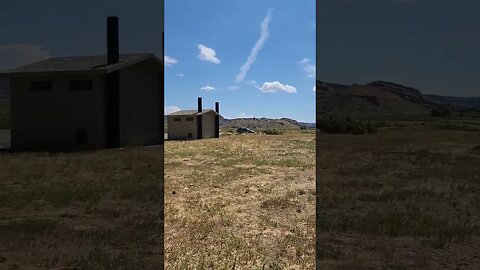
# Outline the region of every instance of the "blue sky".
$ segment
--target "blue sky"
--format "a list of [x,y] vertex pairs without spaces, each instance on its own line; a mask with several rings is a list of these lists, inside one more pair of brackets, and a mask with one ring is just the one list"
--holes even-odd
[[196,109],[198,96],[203,97],[203,108],[213,108],[215,100],[220,102],[220,112],[226,118],[246,117],[291,118],[299,121],[314,122],[315,112],[315,93],[313,89],[315,82],[315,0],[297,1],[286,0],[244,1],[231,1],[217,0],[203,1],[173,0],[165,2],[165,52],[167,65],[165,69],[165,98],[166,112],[181,109]]
[[427,93],[458,96],[480,96],[480,36],[479,32],[480,26],[480,1],[475,0],[322,0],[318,10],[317,23],[317,53],[318,63],[317,78],[324,81],[342,83],[364,83],[376,80],[384,80],[396,82],[417,88]]

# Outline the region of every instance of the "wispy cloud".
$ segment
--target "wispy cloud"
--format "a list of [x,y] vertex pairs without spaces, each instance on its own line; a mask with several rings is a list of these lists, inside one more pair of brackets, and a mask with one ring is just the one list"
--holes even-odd
[[168,66],[178,63],[178,60],[172,57],[165,55],[164,58],[164,63],[167,67]]
[[315,91],[316,91],[316,85],[315,87],[314,85],[312,90]]
[[221,61],[216,57],[216,53],[214,49],[207,47],[206,46],[202,44],[198,44],[197,46],[199,50],[199,52],[198,56],[201,60],[217,64],[221,63]]
[[202,89],[200,90],[210,91],[215,90],[215,87],[213,87],[208,85],[206,86],[205,86],[199,89]]
[[315,78],[316,76],[316,66],[311,64],[310,64],[303,66],[306,76],[307,74],[307,77],[311,78]]
[[175,112],[180,111],[180,108],[176,106],[165,106],[164,111],[165,115]]
[[227,89],[231,90],[235,90],[239,89],[239,86],[235,85],[231,86],[228,86]]
[[235,83],[241,82],[245,77],[251,65],[254,63],[259,52],[263,47],[269,36],[269,25],[271,21],[272,15],[272,10],[270,7],[266,16],[262,22],[260,26],[261,32],[260,36],[247,59],[247,61],[241,66],[240,71],[237,75],[235,79]]
[[302,65],[307,63],[311,61],[309,58],[303,58],[303,59],[297,62],[297,64],[298,64]]
[[184,74],[180,73],[176,73],[175,76],[180,77],[184,77]]
[[271,82],[264,82],[262,86],[257,88],[263,92],[268,93],[284,92],[291,93],[296,93],[297,91],[295,87],[285,84],[283,84],[278,81],[275,81]]
[[302,65],[305,73],[309,78],[315,78],[316,76],[316,66],[313,64],[309,64],[311,60],[312,59],[307,58],[303,58],[303,59],[297,62],[297,64]]

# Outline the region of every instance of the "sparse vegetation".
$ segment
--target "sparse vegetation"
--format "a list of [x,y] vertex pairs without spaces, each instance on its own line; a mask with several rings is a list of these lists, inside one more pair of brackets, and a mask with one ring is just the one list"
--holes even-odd
[[0,153],[0,232],[0,251],[2,259],[0,268],[35,269],[69,268],[82,269],[159,269],[162,260],[159,248],[161,244],[159,213],[161,207],[159,190],[162,177],[162,165],[161,148],[140,149],[135,147],[122,150],[107,150],[95,152],[71,153]]
[[275,129],[266,129],[262,132],[265,134],[270,135],[280,135],[284,133],[284,131],[283,130]]
[[165,243],[166,269],[314,269],[315,257],[315,132],[303,133],[299,129],[274,136],[266,136],[258,134],[221,136],[221,138],[185,142],[169,141],[165,143]]
[[346,117],[345,119],[339,119],[333,116],[329,116],[331,117],[321,119],[317,124],[319,130],[326,133],[349,134],[357,135],[377,133],[377,126],[368,121],[363,121],[355,120],[350,117]]
[[480,246],[480,200],[477,195],[480,190],[480,170],[476,164],[480,163],[479,147],[480,133],[461,130],[450,130],[436,129],[435,124],[424,125],[404,122],[401,127],[382,129],[377,136],[340,136],[332,134],[321,134],[317,156],[319,181],[322,188],[319,193],[320,225],[321,232],[320,237],[321,264],[327,269],[357,269],[359,264],[365,269],[453,269],[459,267],[463,269],[473,269],[480,264],[478,253]]
[[432,109],[431,114],[432,116],[437,117],[446,117],[450,115],[451,113],[451,112],[448,108],[444,107],[436,107]]

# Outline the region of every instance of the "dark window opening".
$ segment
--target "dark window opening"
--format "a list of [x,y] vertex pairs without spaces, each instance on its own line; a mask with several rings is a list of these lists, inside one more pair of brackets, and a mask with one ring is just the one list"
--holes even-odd
[[175,118],[173,119],[176,123],[177,122],[181,121],[181,118]]
[[187,116],[186,121],[193,121],[193,117],[188,117]]
[[30,87],[31,91],[35,92],[50,91],[52,90],[52,82],[50,81],[33,81],[31,82],[30,83]]
[[188,135],[188,139],[192,139],[192,133],[188,133],[187,137]]
[[75,132],[75,142],[79,144],[84,144],[88,142],[88,133],[87,129],[76,129]]
[[93,84],[92,80],[71,80],[70,83],[70,90],[75,91],[89,91],[93,90]]

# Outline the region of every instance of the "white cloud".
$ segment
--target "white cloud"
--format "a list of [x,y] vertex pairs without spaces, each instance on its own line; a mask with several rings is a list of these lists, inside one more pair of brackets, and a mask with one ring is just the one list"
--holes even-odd
[[315,65],[307,64],[308,65],[304,65],[304,68],[303,66],[305,72],[307,76],[307,77],[311,78],[315,78],[316,76],[316,67]]
[[215,88],[211,86],[207,86],[209,85],[205,86],[199,89],[201,89],[206,91],[210,91],[215,90]]
[[303,59],[297,62],[297,64],[298,64],[302,65],[307,63],[311,61],[309,58],[303,58]]
[[312,90],[315,91],[316,91],[316,85],[315,87],[314,85]]
[[221,62],[216,56],[216,53],[214,49],[210,48],[207,47],[202,44],[198,44],[197,46],[199,50],[199,54],[198,56],[201,60],[218,64]]
[[7,70],[32,63],[50,58],[51,56],[49,51],[44,49],[40,45],[28,44],[14,44],[12,45],[0,45],[0,71]]
[[264,82],[262,86],[262,87],[259,88],[262,92],[271,93],[282,91],[289,93],[296,93],[297,91],[295,87],[285,84],[285,85],[281,83],[278,81],[275,81],[271,82]]
[[175,58],[165,55],[164,58],[164,63],[167,67],[168,66],[178,63],[178,59],[177,61]]
[[180,111],[180,108],[176,106],[165,106],[164,111],[165,115],[167,115],[174,112]]
[[271,13],[272,9],[268,9],[268,11],[267,15],[262,22],[260,27],[261,29],[261,33],[260,37],[257,41],[245,63],[241,66],[240,71],[237,75],[235,79],[235,83],[241,82],[245,77],[250,67],[254,62],[255,61],[259,51],[262,49],[269,36],[269,24],[271,21],[271,17],[272,17]]
[[227,89],[231,90],[235,90],[239,89],[239,86],[235,85],[231,86],[228,86]]
[[248,84],[255,85],[257,85],[257,82],[254,80],[250,80],[245,82]]
[[307,58],[303,58],[303,59],[297,62],[297,64],[302,65],[305,73],[309,78],[315,78],[316,76],[316,66],[313,64],[309,64],[311,60],[312,59]]
[[184,74],[178,73],[176,73],[175,76],[180,77],[184,77]]
[[253,116],[251,115],[249,115],[243,112],[240,112],[238,116],[236,117],[239,118],[253,118]]

